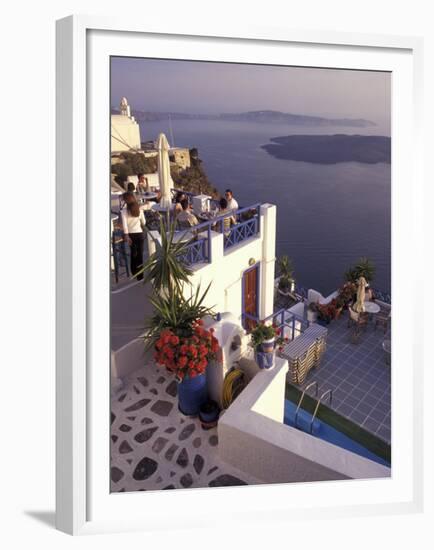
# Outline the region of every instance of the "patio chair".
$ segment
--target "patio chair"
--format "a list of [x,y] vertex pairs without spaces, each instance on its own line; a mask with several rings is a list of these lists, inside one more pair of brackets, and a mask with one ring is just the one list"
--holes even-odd
[[369,318],[368,314],[364,312],[358,313],[353,310],[352,307],[349,307],[348,310],[349,313],[348,324],[347,323],[348,328],[352,326],[356,326],[358,328],[366,328],[368,322],[368,318]]
[[376,330],[377,326],[382,326],[384,334],[387,332],[391,318],[391,308],[389,311],[385,310],[382,309],[376,316],[375,321],[374,330]]

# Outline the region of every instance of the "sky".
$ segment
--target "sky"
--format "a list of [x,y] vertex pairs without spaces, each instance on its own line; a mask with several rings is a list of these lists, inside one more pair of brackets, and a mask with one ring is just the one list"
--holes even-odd
[[146,59],[113,57],[111,63],[111,95],[112,107],[118,107],[121,97],[126,96],[133,110],[194,113],[200,114],[232,113],[253,110],[276,110],[289,113],[330,117],[364,118],[379,123],[390,124],[390,106],[391,84],[390,73],[381,72],[256,65]]

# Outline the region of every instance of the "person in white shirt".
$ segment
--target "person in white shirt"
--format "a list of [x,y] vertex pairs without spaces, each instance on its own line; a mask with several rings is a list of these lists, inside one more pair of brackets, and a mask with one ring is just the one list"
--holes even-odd
[[[123,195],[126,207],[121,210],[121,216],[125,242],[129,243],[130,249],[130,260],[131,272],[134,277],[143,267],[143,261],[144,241],[145,237],[144,230],[146,223],[143,212],[140,208],[133,194],[128,192]],[[137,275],[138,280],[143,280],[143,272]]]
[[226,189],[225,193],[225,197],[228,204],[227,208],[235,213],[237,211],[239,207],[238,202],[234,199],[233,194],[231,189]]

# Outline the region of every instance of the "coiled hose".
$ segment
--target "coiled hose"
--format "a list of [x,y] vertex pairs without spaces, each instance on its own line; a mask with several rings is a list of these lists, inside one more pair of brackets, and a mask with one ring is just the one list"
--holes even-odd
[[222,405],[224,409],[227,409],[230,405],[241,392],[244,388],[246,384],[244,372],[239,368],[235,368],[226,375],[223,383],[222,400]]

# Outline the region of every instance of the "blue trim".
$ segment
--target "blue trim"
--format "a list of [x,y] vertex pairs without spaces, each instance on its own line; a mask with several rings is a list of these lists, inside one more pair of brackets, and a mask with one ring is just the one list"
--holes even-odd
[[130,248],[128,244],[124,241],[124,236],[123,232],[119,230],[112,231],[112,237],[111,242],[112,248],[111,252],[113,257],[115,280],[117,284],[122,276],[130,277]]
[[280,309],[262,320],[258,317],[244,312],[243,318],[258,322],[265,322],[270,321],[279,328],[280,328],[283,336],[285,335],[285,328],[289,328],[292,340],[296,337],[296,333],[298,330],[295,326],[296,322],[299,322],[301,326],[300,333],[302,333],[309,325],[308,321],[302,317],[288,310]]
[[208,256],[210,248],[209,243],[210,242],[209,238],[199,238],[194,240],[186,246],[186,253],[181,257],[187,265],[193,265],[199,263],[209,263],[209,256]]
[[234,246],[250,238],[257,236],[260,232],[260,202],[248,207],[239,209],[234,213],[237,217],[247,212],[252,213],[252,218],[238,223],[230,228],[225,235],[224,230],[224,220],[229,215],[218,216],[210,220],[194,226],[194,231],[198,234],[203,231],[207,231],[207,236],[201,238],[208,243],[203,247],[207,249],[202,254],[197,256],[197,261],[193,262],[188,262],[192,265],[199,262],[212,262],[212,255],[211,232],[214,228],[223,233],[224,243],[224,252]]

